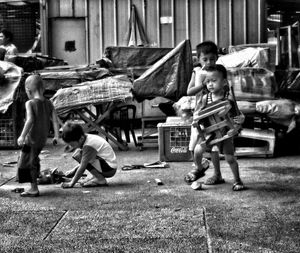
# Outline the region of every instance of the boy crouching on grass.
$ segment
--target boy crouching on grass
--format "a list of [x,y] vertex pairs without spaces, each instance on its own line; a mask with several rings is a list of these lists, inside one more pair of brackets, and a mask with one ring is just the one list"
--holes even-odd
[[106,178],[109,178],[114,176],[117,170],[117,161],[116,156],[112,148],[108,142],[100,136],[92,134],[85,134],[82,127],[78,124],[73,124],[67,121],[63,127],[62,136],[62,140],[76,150],[74,153],[73,158],[79,162],[79,165],[74,168],[68,172],[68,176],[73,176],[70,182],[66,182],[62,184],[62,188],[72,188],[76,184],[83,174],[86,169],[94,176],[91,179],[81,184],[82,187],[95,187],[108,186]]

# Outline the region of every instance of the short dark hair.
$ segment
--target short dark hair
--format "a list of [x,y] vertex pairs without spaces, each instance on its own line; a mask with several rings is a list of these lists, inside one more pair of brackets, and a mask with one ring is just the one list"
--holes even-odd
[[64,142],[68,143],[74,141],[79,141],[81,137],[85,134],[83,129],[81,125],[72,123],[70,122],[66,122],[63,127],[62,134],[62,138]]
[[0,32],[1,34],[2,32],[4,36],[11,42],[13,41],[13,37],[14,37],[12,32],[7,29],[3,28]]
[[212,66],[207,66],[203,69],[207,71],[207,72],[211,72],[216,71],[222,74],[223,78],[226,79],[227,79],[227,72],[226,68],[222,65],[221,64],[217,64]]
[[196,46],[197,57],[199,58],[201,54],[202,53],[206,54],[211,53],[216,55],[217,57],[218,55],[218,48],[216,44],[212,41],[205,41],[201,43]]

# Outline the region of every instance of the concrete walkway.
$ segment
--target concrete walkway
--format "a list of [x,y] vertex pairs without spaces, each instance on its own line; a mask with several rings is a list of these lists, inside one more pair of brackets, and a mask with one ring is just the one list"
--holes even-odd
[[[114,178],[109,181],[109,187],[101,188],[83,188],[63,189],[58,185],[40,185],[41,196],[37,198],[22,198],[16,193],[10,191],[16,187],[26,187],[26,184],[20,185],[14,181],[16,165],[0,167],[0,252],[298,252],[300,239],[300,204],[299,200],[300,186],[300,157],[294,157],[239,159],[241,175],[248,189],[242,192],[232,192],[232,175],[227,164],[222,160],[222,168],[225,184],[213,186],[204,186],[203,190],[195,191],[183,182],[183,177],[191,168],[191,162],[169,163],[171,168],[159,169],[143,169],[127,171],[119,170]],[[63,153],[63,144],[54,148],[49,144],[41,155],[42,169],[58,167],[60,171],[66,171],[75,165],[70,153]],[[141,152],[131,146],[129,151],[116,151],[120,166],[126,164],[140,164],[157,161],[158,157],[157,147],[147,148]],[[14,150],[0,150],[0,163],[16,162],[19,152]],[[165,184],[158,186],[155,182],[157,177]],[[203,182],[213,171],[209,170]]]

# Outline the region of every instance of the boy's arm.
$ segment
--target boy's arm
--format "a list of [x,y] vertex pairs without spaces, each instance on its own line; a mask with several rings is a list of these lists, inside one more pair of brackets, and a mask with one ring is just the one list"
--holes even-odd
[[34,119],[33,112],[31,107],[30,100],[25,103],[26,113],[26,120],[22,131],[17,141],[19,146],[25,145],[24,144],[25,138],[29,132],[32,127]]
[[54,132],[53,144],[56,144],[59,137],[59,126],[58,117],[55,109],[54,108],[53,106],[52,115],[52,120]]
[[195,72],[193,72],[192,75],[191,79],[188,86],[187,93],[188,96],[192,96],[197,94],[198,93],[203,89],[204,85],[202,82],[201,84],[196,86],[195,83]]
[[97,155],[97,151],[93,148],[88,146],[84,146],[84,147],[82,150],[82,158],[79,167],[76,172],[70,183],[65,183],[61,186],[64,188],[72,188],[78,181],[81,177],[84,171],[86,170],[87,166],[90,162],[95,160]]

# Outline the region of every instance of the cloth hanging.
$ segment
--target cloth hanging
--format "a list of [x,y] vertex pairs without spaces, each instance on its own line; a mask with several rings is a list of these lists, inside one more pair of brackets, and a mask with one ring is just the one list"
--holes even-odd
[[141,22],[139,18],[138,14],[134,5],[131,6],[131,11],[130,15],[129,22],[128,30],[125,36],[125,44],[128,46],[147,46],[149,43]]

